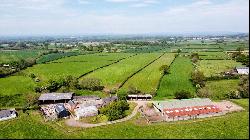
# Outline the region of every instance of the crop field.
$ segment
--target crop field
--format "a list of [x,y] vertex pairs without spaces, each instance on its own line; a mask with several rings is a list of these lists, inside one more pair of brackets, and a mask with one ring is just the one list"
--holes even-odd
[[50,79],[52,79],[56,80],[61,77],[68,76],[66,75],[71,75],[75,77],[78,77],[90,71],[105,65],[110,64],[120,59],[128,57],[132,55],[133,54],[125,53],[120,53],[119,55],[116,53],[106,53],[108,54],[102,53],[104,54],[96,54],[82,55],[69,57],[61,59],[44,64],[39,64],[32,67],[26,69],[24,72],[28,75],[31,73],[35,74],[41,81],[46,81]]
[[7,63],[13,61],[17,61],[21,59],[34,58],[38,56],[40,51],[38,50],[20,50],[22,51],[18,50],[19,51],[14,50],[10,50],[8,51],[0,51],[0,64],[3,63]]
[[206,87],[203,87],[208,89],[208,90],[211,94],[211,99],[217,99],[215,100],[222,99],[226,99],[225,95],[231,91],[233,90],[233,91],[237,90],[239,82],[239,80],[237,79],[233,80],[225,80],[211,81],[207,81],[206,83]]
[[161,81],[159,89],[157,90],[157,94],[155,98],[156,99],[168,98],[172,98],[174,97],[174,93],[178,91],[183,90],[191,92],[193,94],[195,93],[195,89],[193,86],[191,80],[190,82],[191,77],[191,73],[193,69],[193,67],[192,63],[190,59],[186,57],[177,57],[171,65],[170,68],[170,74],[164,75]]
[[122,90],[127,90],[130,86],[134,87],[142,92],[147,93],[151,92],[155,92],[160,79],[163,73],[163,71],[160,71],[159,68],[163,65],[167,65],[169,66],[173,60],[175,55],[174,53],[165,53],[161,58],[157,60],[153,63],[148,66],[138,73],[136,74],[132,77],[125,83],[121,89]]
[[237,66],[241,66],[243,65],[239,62],[237,62],[233,60],[200,60],[198,63],[198,69],[203,72],[206,77],[214,76],[218,75],[222,72],[232,69]]
[[[5,121],[0,122],[0,138],[51,138],[63,138],[68,139],[77,138],[82,139],[87,138],[89,139],[94,138],[98,139],[99,138],[103,139],[107,138],[148,138],[179,139],[177,138],[184,139],[182,138],[211,139],[247,139],[249,136],[249,114],[248,109],[244,111],[238,112],[228,114],[228,115],[217,117],[193,120],[183,121],[168,123],[165,122],[161,123],[145,124],[140,118],[139,114],[131,120],[125,122],[104,126],[92,128],[76,128],[65,126],[64,121],[50,122],[44,122],[42,117],[38,111],[28,111],[31,113],[28,115],[25,113],[20,112],[18,118],[13,120]],[[241,99],[233,101],[240,104],[246,105],[245,109],[249,107],[249,99]]]
[[38,62],[38,64],[47,62],[59,59],[65,57],[74,56],[75,55],[79,55],[79,53],[77,52],[66,52],[64,53],[54,53],[46,55],[43,56],[39,58],[36,62],[37,64]]
[[118,63],[115,64],[98,70],[83,77],[84,78],[97,78],[101,80],[102,85],[109,89],[117,87],[123,82],[130,76],[141,68],[145,66],[152,61],[161,55],[161,53],[142,53],[130,58],[123,60]]
[[227,53],[223,52],[198,52],[199,58],[202,59],[211,59],[209,60],[214,59],[230,59],[230,57]]

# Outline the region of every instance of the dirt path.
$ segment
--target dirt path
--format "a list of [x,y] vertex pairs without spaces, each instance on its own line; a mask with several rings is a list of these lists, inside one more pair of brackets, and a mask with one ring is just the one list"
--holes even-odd
[[74,127],[82,127],[86,128],[93,127],[101,126],[111,124],[113,124],[126,121],[129,120],[136,115],[139,108],[139,107],[144,105],[146,103],[144,102],[138,101],[140,102],[134,102],[138,104],[137,105],[132,112],[132,113],[124,118],[118,120],[105,122],[105,123],[92,124],[81,122],[72,118],[69,119],[65,121],[66,125]]

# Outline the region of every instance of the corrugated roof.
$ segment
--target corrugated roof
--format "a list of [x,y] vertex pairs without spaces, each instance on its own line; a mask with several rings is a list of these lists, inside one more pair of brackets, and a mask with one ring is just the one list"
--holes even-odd
[[73,94],[74,93],[44,93],[46,94],[41,94],[41,95],[38,100],[43,100],[41,101],[48,100],[56,100],[71,99]]
[[0,117],[7,117],[11,115],[11,114],[15,112],[16,111],[10,110],[1,110],[0,113]]

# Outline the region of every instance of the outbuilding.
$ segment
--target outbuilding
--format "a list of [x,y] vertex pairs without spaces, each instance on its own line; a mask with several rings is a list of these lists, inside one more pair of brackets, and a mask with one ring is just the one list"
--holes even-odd
[[45,94],[41,94],[39,98],[39,100],[38,98],[40,104],[44,104],[59,103],[66,103],[70,100],[72,100],[73,96],[74,93],[43,93]]
[[13,118],[17,117],[17,112],[14,110],[1,110],[0,113],[0,121],[8,120]]
[[243,74],[248,75],[249,73],[249,67],[236,67],[236,70],[238,74]]

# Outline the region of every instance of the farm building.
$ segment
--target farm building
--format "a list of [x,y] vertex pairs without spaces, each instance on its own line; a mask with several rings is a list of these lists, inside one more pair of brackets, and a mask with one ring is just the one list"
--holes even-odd
[[0,113],[0,121],[8,120],[13,118],[17,117],[17,112],[14,110],[1,110]]
[[41,94],[41,95],[38,100],[39,100],[40,104],[44,104],[57,103],[65,103],[69,101],[70,100],[72,100],[73,96],[74,93],[44,93],[46,94]]
[[81,117],[95,116],[98,115],[98,110],[96,106],[85,106],[81,104],[77,105],[75,110],[74,110],[76,118],[77,119],[79,120]]
[[116,96],[110,96],[112,97],[103,98],[102,100],[103,102],[101,106],[103,106],[101,107],[105,106],[114,101],[117,101],[118,99],[118,97]]
[[103,102],[101,98],[97,96],[75,96],[73,97],[73,101],[74,103],[83,104],[85,106],[101,106]]
[[221,111],[217,106],[213,105],[211,100],[207,98],[194,98],[192,99],[173,100],[167,101],[163,101],[155,102],[153,103],[154,107],[157,111],[161,112],[162,116],[164,116],[166,120],[167,121],[184,120],[197,118],[201,118],[218,115],[222,112]]
[[57,114],[58,118],[62,118],[70,116],[69,115],[69,113],[65,107],[63,103],[59,103],[55,105],[55,110]]
[[237,67],[235,68],[238,74],[244,74],[248,75],[249,73],[249,67]]
[[127,100],[151,100],[152,99],[152,95],[148,94],[144,95],[129,95],[127,96]]

